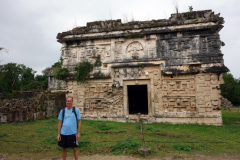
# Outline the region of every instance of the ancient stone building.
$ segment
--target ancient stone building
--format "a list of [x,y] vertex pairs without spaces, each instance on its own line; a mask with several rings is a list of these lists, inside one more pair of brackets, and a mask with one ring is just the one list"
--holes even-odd
[[[74,96],[74,105],[80,109],[83,118],[88,119],[92,119],[111,120],[124,122],[129,121],[136,121],[137,117],[136,114],[141,113],[145,122],[195,123],[213,124],[218,125],[222,123],[220,85],[224,82],[220,74],[229,70],[223,65],[223,55],[220,49],[224,44],[220,39],[219,32],[223,27],[224,19],[210,10],[187,13],[172,14],[169,19],[165,19],[146,21],[136,21],[122,24],[121,20],[116,20],[89,22],[86,27],[78,27],[66,32],[59,33],[57,36],[58,41],[62,44],[63,67],[68,68],[71,73],[69,77],[65,79],[68,95]],[[74,67],[77,63],[87,60],[93,63],[99,54],[102,62],[101,68],[96,66],[88,79],[88,83],[82,84],[77,83],[74,74]]]

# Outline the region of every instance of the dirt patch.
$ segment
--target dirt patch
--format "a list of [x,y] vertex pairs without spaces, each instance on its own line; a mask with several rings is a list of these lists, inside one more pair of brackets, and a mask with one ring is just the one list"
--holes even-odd
[[[105,155],[97,155],[83,156],[79,156],[79,160],[96,160],[94,159],[101,160],[141,160],[145,159],[154,160],[209,160],[207,159],[216,160],[230,160],[228,159],[235,160],[240,160],[240,155],[221,154],[216,155],[212,156],[201,155],[197,154],[198,155],[187,155],[179,154],[181,155],[176,155],[164,157],[155,157],[151,158],[145,157],[140,157],[140,158],[128,156],[123,156]],[[29,160],[29,157],[22,155],[7,155],[5,154],[4,156],[0,156],[0,160]],[[54,157],[48,158],[43,158],[44,156],[44,154],[41,155],[37,154],[36,155],[33,159],[39,160],[60,160],[62,159],[60,154],[58,158],[52,158]],[[70,156],[66,158],[68,159],[66,160],[74,160],[74,157]]]
[[[139,158],[128,156],[122,156],[104,155],[100,155],[84,156],[80,156],[79,159],[84,160],[91,160],[95,159],[100,160],[140,160],[144,159],[155,160],[209,160],[207,159],[216,160],[230,160],[228,159],[235,160],[240,160],[240,155],[232,155],[223,154],[215,156],[195,155],[188,156],[182,155],[177,155],[164,157],[160,157],[148,158],[147,157]],[[68,157],[67,160],[72,160],[75,158],[71,157]]]

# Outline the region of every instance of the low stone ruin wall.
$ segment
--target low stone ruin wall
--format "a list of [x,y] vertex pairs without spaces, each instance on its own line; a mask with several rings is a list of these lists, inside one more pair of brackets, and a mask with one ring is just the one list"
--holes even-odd
[[66,104],[65,99],[65,92],[57,92],[53,93],[49,92],[30,91],[26,92],[18,92],[13,99],[9,100],[4,98],[0,99],[0,121],[1,123],[8,122],[12,123],[13,122],[23,122],[28,120],[48,118],[52,116],[57,116],[60,110],[65,107]]

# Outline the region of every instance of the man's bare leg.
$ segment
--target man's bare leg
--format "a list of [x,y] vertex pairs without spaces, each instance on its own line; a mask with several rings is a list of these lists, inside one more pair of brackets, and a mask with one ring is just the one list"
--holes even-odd
[[66,160],[67,154],[67,148],[62,148],[62,156],[63,160]]
[[77,147],[75,147],[73,148],[75,160],[78,160],[78,151]]

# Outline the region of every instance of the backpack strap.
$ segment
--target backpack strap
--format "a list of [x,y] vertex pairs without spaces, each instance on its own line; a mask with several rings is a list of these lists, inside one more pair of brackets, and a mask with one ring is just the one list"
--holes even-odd
[[63,125],[64,117],[65,113],[65,109],[66,107],[62,109],[62,124],[61,128]]
[[78,123],[76,111],[74,106],[73,108],[73,113],[75,114],[77,127],[78,129]]

